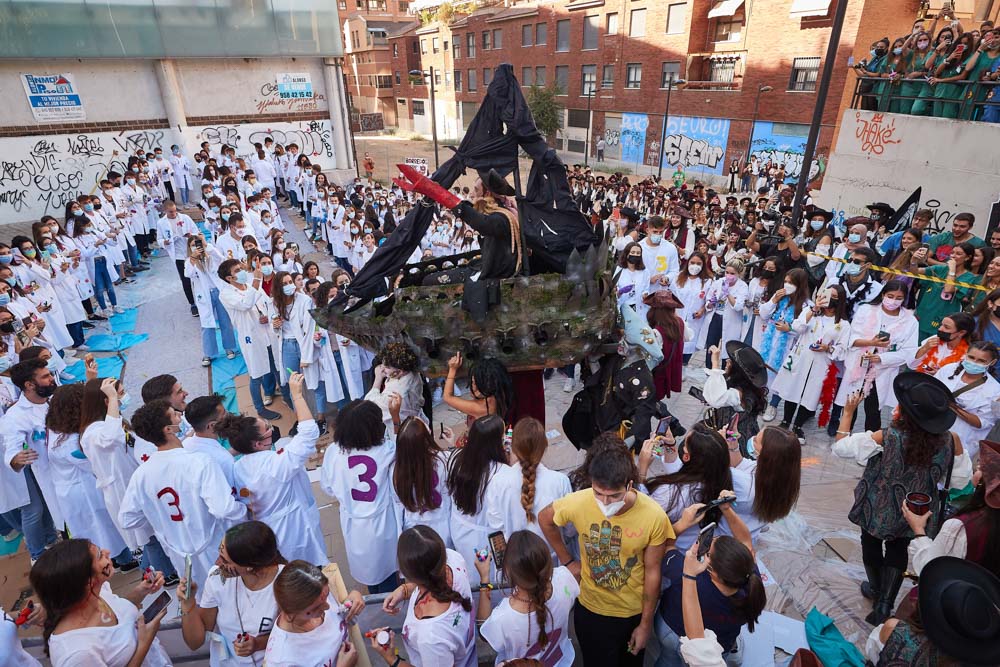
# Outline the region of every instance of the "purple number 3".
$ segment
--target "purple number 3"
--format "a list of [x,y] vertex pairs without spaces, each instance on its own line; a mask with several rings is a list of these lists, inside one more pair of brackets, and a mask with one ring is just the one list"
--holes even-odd
[[348,457],[348,465],[351,470],[360,465],[365,466],[365,470],[359,476],[359,482],[366,484],[368,488],[363,491],[359,489],[351,489],[351,496],[353,500],[360,502],[373,502],[377,496],[378,487],[374,480],[377,470],[377,465],[375,460],[368,456],[364,455],[352,455]]

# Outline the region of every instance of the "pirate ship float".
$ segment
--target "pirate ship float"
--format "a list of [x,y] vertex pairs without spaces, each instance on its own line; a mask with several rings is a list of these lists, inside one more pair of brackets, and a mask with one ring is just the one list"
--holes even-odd
[[[521,274],[499,281],[499,303],[475,314],[462,305],[467,302],[466,284],[422,284],[427,276],[478,261],[474,252],[409,265],[405,264],[433,220],[435,207],[422,204],[414,207],[345,291],[326,308],[312,313],[320,325],[375,352],[391,341],[405,341],[419,353],[425,374],[432,376],[445,374],[449,357],[459,351],[469,362],[485,356],[496,357],[511,370],[564,366],[578,361],[610,337],[616,325],[616,306],[607,242],[598,236],[572,200],[563,163],[539,134],[509,63],[498,67],[482,104],[455,153],[430,178],[448,189],[468,167],[484,174],[493,169],[503,177],[513,172],[522,248],[527,248]],[[522,193],[517,151],[522,150],[533,160],[526,191]]]

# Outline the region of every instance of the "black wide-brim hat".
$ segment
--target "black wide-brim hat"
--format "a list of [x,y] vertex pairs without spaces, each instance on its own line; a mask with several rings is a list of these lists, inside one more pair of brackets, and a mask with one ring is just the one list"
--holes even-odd
[[983,665],[1000,665],[1000,578],[980,565],[964,559],[945,556],[932,559],[921,571],[918,592],[920,616],[925,633],[933,645],[946,655],[964,664]]
[[749,380],[757,387],[763,387],[767,385],[767,366],[759,352],[750,346],[739,340],[731,340],[726,343],[727,356],[737,364]]
[[945,384],[931,375],[914,371],[900,372],[893,380],[893,390],[901,409],[925,431],[936,434],[943,434],[950,430],[956,419],[956,414],[948,407],[953,400],[951,392]]
[[485,188],[494,194],[505,196],[515,196],[515,189],[492,167],[488,172],[483,171],[479,171],[479,175]]
[[813,207],[807,214],[809,219],[820,216],[824,218],[826,222],[830,222],[834,216],[833,212],[822,209],[817,207]]

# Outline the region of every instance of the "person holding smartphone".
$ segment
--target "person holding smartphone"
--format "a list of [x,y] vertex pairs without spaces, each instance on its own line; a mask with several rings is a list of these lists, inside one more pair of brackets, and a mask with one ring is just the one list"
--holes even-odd
[[[688,551],[688,558],[682,550],[673,549],[664,556],[663,571],[663,590],[655,621],[656,634],[662,649],[655,667],[682,667],[686,664],[681,655],[681,636],[685,634],[683,607],[683,590],[692,582],[697,588],[697,595],[705,622],[704,629],[713,631],[723,649],[723,657],[729,664],[738,665],[742,663],[742,646],[738,641],[741,627],[745,624],[752,633],[766,604],[766,594],[756,562],[749,530],[736,513],[733,503],[724,503],[719,507],[733,534],[705,537],[708,550],[705,554],[705,544],[694,543]],[[696,503],[685,509],[685,515],[704,507],[704,503]],[[719,499],[735,495],[730,489],[719,492]],[[695,569],[690,562],[693,554],[699,566]]]
[[43,632],[44,645],[54,667],[77,665],[141,665],[145,667],[169,667],[171,661],[155,636],[167,611],[166,606],[149,621],[144,620],[138,609],[145,598],[160,591],[164,582],[163,573],[157,572],[140,580],[138,584],[122,597],[113,593],[109,581],[115,570],[108,552],[83,539],[71,539],[59,542],[44,552],[33,566],[29,576],[31,585],[46,611]]

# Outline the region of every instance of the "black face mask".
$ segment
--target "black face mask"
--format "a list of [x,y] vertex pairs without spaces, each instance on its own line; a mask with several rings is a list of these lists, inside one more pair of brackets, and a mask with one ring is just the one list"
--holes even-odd
[[954,334],[952,332],[948,332],[940,330],[937,330],[937,336],[940,342],[947,342],[951,340]]
[[[0,324],[0,332],[8,334],[14,334],[14,329],[13,322],[11,321]],[[996,309],[1000,311],[1000,308]]]
[[995,317],[1000,318],[1000,305],[992,310],[992,313]]
[[885,48],[883,48],[879,47],[875,49],[875,53],[876,57],[881,57],[886,55],[887,51]]
[[761,277],[766,278],[771,278],[775,276],[777,271],[773,270],[766,269],[761,271]]
[[271,431],[272,444],[276,443],[281,437],[281,432],[278,426],[273,425]]
[[635,256],[628,256],[627,259],[627,263],[631,265],[638,265],[641,260],[641,257]]

